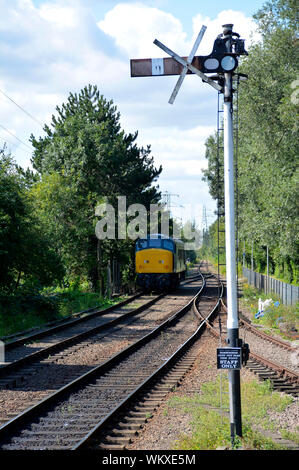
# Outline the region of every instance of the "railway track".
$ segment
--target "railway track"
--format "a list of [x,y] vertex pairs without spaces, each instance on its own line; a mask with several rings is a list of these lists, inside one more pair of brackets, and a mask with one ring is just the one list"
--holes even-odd
[[[48,342],[53,343],[72,335],[72,333],[80,331],[79,327],[86,325],[82,328],[92,328],[96,322],[100,319],[100,323],[103,323],[102,317],[115,314],[119,316],[124,313],[128,314],[133,313],[133,309],[137,314],[149,305],[151,300],[154,302],[160,298],[163,298],[164,294],[153,296],[143,296],[142,291],[135,294],[120,302],[104,309],[98,307],[94,307],[71,315],[65,319],[56,320],[47,324],[43,327],[37,327],[26,331],[13,334],[9,336],[0,338],[5,344],[6,361],[7,365],[21,358],[31,354],[33,349],[36,351],[44,348],[38,343],[43,339],[44,344]],[[199,274],[194,274],[185,279],[187,280],[181,284],[184,285],[198,279]],[[145,304],[137,308],[134,304],[139,303],[144,303],[144,297],[145,297]],[[130,313],[127,309],[129,304],[132,307]],[[149,303],[147,304],[147,298]]]
[[[186,312],[190,307],[191,299],[187,304],[151,332],[103,363],[82,375],[14,418],[0,428],[0,434],[1,448],[16,449],[70,448],[85,447],[99,430],[99,423],[106,421],[117,407],[125,405],[126,400],[132,399],[132,394],[140,394],[141,388],[144,392],[149,385],[148,380],[155,380],[160,373],[164,372],[171,362],[179,360],[173,351],[174,346],[182,341],[181,353],[176,353],[183,355],[183,349],[187,347],[186,335],[192,337],[194,332],[190,335],[192,324]],[[143,410],[132,411],[127,421],[132,426],[137,426],[131,422],[137,418],[146,419],[150,411],[143,406]],[[173,385],[174,376],[170,380],[166,375],[164,386],[169,386],[168,379]],[[151,397],[157,399],[157,391],[153,390]],[[182,371],[182,363],[175,372]],[[135,431],[131,428],[127,431]]]
[[[120,316],[118,308],[117,315],[112,320],[92,329],[83,324],[83,331],[58,343],[50,336],[54,343],[49,356],[49,349],[41,350],[36,354],[22,358],[2,369],[3,376],[0,380],[0,403],[0,424],[8,421],[50,394],[89,371],[95,366],[103,362],[117,352],[151,331],[160,323],[171,315],[173,311],[173,306],[183,305],[185,301],[183,288],[171,294],[166,295],[151,296],[149,301],[134,309],[130,303]],[[184,285],[190,284],[199,278],[198,274],[186,281]],[[191,292],[185,292],[188,298]],[[4,392],[5,388],[13,391]]]
[[[262,380],[270,380],[271,383],[274,390],[281,391],[292,395],[296,397],[299,395],[299,374],[295,371],[290,369],[285,366],[268,359],[255,352],[250,351],[249,358],[246,366]],[[294,353],[295,351],[293,347],[289,345],[284,341],[272,337],[256,329],[242,316],[241,325],[252,333],[275,346],[277,348],[288,351],[290,353]],[[220,337],[219,324],[216,326],[208,322],[207,325],[211,333],[218,338]],[[226,315],[227,311],[226,306],[222,300],[221,304],[222,308],[222,315]],[[226,333],[225,326],[221,326],[221,335]]]
[[28,338],[25,339],[25,344],[21,338],[5,345],[6,359],[7,362],[0,367],[0,386],[3,388],[9,388],[14,387],[26,377],[34,372],[36,365],[40,366],[41,361],[54,356],[59,357],[62,353],[69,354],[71,348],[75,345],[81,344],[82,347],[86,344],[85,341],[93,337],[97,340],[99,334],[102,336],[110,331],[114,327],[143,312],[163,297],[162,294],[155,296],[143,296],[139,294],[132,299],[127,300],[111,308],[101,311],[94,312],[87,317],[81,317],[65,324],[57,326],[35,334],[30,338],[31,342],[28,345]]
[[[105,335],[109,333],[114,326],[126,324],[143,312],[146,311],[153,305],[166,296],[166,294],[161,294],[152,296],[139,293],[130,298],[104,310],[93,309],[92,313],[89,313],[85,316],[80,316],[83,312],[70,320],[35,333],[28,336],[19,338],[5,344],[6,359],[6,363],[0,366],[0,387],[5,388],[9,388],[16,387],[18,383],[22,382],[24,378],[33,373],[36,365],[40,366],[40,362],[50,357],[54,360],[54,356],[59,359],[64,353],[68,354],[77,347],[83,347],[91,341],[97,341]],[[199,279],[198,274],[187,279],[183,285],[185,285]]]

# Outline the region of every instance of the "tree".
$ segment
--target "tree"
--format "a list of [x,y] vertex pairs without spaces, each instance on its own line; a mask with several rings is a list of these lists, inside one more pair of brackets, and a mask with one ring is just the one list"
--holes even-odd
[[[238,166],[239,214],[239,235],[241,239],[254,242],[261,247],[268,246],[274,264],[285,265],[290,282],[296,278],[296,271],[294,267],[298,262],[298,177],[298,141],[297,137],[298,127],[298,100],[294,99],[294,88],[298,74],[298,40],[296,34],[296,3],[291,0],[270,0],[254,16],[263,39],[249,48],[249,56],[242,59],[239,71],[248,74],[250,80],[240,85],[239,108],[239,149]],[[211,195],[215,195],[216,178],[214,169],[216,156],[215,139],[212,135],[207,142],[207,157],[210,163],[205,177],[210,186]]]
[[88,276],[95,289],[101,276],[101,268],[114,257],[120,259],[127,243],[121,241],[96,240],[94,229],[96,221],[94,212],[97,204],[104,200],[117,207],[117,196],[127,196],[127,204],[140,203],[149,208],[150,203],[157,203],[161,197],[158,188],[153,185],[163,168],[155,168],[150,148],[138,147],[136,143],[137,134],[125,134],[120,125],[120,116],[112,101],[107,101],[99,92],[96,86],[88,85],[78,95],[70,93],[68,100],[61,108],[56,107],[57,116],[52,116],[52,125],[43,127],[47,135],[37,140],[32,134],[31,141],[35,149],[32,164],[42,177],[42,181],[35,186],[35,197],[42,202],[42,217],[51,217],[50,228],[69,271],[75,274]]
[[37,282],[41,285],[50,285],[53,281],[58,281],[64,276],[63,268],[59,258],[39,221],[35,216],[27,194],[26,181],[12,157],[6,154],[3,148],[0,152],[0,263],[1,267],[0,278],[0,289],[11,292],[17,289],[21,283],[28,283]]

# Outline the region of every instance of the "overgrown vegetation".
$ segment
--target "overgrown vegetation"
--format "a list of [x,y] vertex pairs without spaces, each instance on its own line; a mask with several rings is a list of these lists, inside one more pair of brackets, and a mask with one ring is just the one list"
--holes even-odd
[[[291,306],[287,306],[279,302],[279,297],[275,294],[266,294],[245,283],[242,289],[242,296],[240,300],[240,305],[246,308],[251,314],[251,320],[256,324],[262,325],[270,329],[270,332],[284,336],[289,339],[288,333],[299,331],[299,302],[295,305]],[[265,310],[264,315],[255,318],[255,316],[258,312],[258,303],[260,298],[263,302],[267,299],[272,299],[273,301],[269,307]]]
[[35,292],[31,290],[27,292],[21,289],[12,295],[0,294],[0,303],[1,307],[0,314],[0,337],[8,336],[18,332],[23,331],[42,326],[50,322],[63,319],[75,313],[86,310],[92,307],[98,307],[103,309],[123,299],[121,297],[110,299],[101,296],[99,293],[89,292],[83,288],[82,291],[78,288],[63,289],[57,288],[50,295],[43,291],[38,290]]
[[[173,408],[182,413],[190,415],[191,434],[181,436],[175,444],[175,449],[188,450],[213,450],[219,447],[231,447],[229,419],[225,411],[220,412],[220,390],[222,390],[222,397],[223,408],[229,409],[228,396],[223,392],[227,392],[228,388],[227,378],[222,377],[222,388],[221,388],[219,375],[217,380],[202,384],[200,393],[193,396],[174,397],[168,403],[168,408]],[[236,439],[235,448],[262,450],[270,450],[281,449],[282,447],[263,435],[263,430],[277,430],[280,424],[270,418],[270,412],[282,412],[294,401],[292,397],[273,392],[268,381],[260,383],[256,380],[246,379],[241,382],[242,404],[242,417],[243,437]],[[282,435],[291,437],[295,440],[298,439],[299,433],[291,433],[280,427]]]

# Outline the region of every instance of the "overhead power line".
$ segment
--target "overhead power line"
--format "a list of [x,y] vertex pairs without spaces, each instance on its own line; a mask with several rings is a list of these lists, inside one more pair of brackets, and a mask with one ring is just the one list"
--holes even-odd
[[10,131],[7,129],[1,124],[0,125],[1,129],[2,128],[12,136],[16,139],[22,144],[27,147],[31,152],[32,150],[32,148],[31,148],[24,142],[15,135]]
[[[7,139],[2,136],[0,136],[0,139],[6,144],[16,145],[13,142]],[[26,153],[26,154],[31,155],[32,155],[32,152],[30,152],[22,147],[19,147],[18,150],[19,150]]]
[[43,124],[36,118],[30,113],[27,111],[21,106],[17,103],[4,92],[0,89],[0,92],[7,98],[12,102],[27,115],[43,128]]

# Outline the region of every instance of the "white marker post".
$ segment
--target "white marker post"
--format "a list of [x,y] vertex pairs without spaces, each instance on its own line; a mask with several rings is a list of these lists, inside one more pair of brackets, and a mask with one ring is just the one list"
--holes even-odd
[[[239,342],[237,291],[236,261],[235,250],[235,224],[234,183],[234,154],[233,131],[233,103],[232,80],[232,73],[228,72],[224,74],[224,182],[225,204],[225,230],[226,252],[227,303],[227,342],[230,347],[239,347]],[[235,434],[242,437],[241,406],[240,383],[240,370],[228,370],[229,382],[230,416],[231,435],[233,441]],[[223,36],[226,42],[227,53],[232,51],[232,24],[223,25]]]

